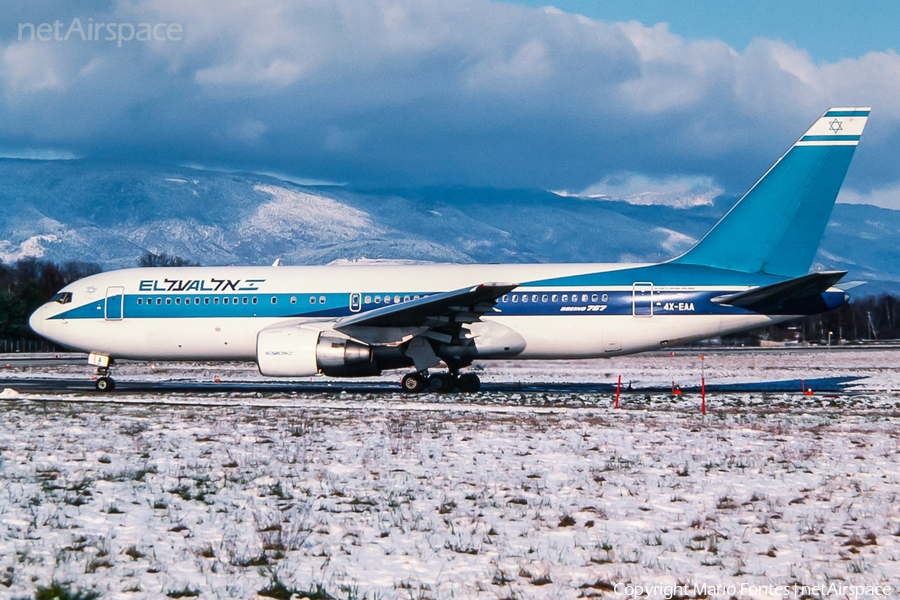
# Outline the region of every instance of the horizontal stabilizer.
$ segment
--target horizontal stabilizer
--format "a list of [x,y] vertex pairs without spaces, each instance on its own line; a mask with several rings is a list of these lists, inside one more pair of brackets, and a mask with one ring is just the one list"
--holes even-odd
[[827,290],[843,277],[848,271],[823,271],[806,275],[769,285],[755,288],[739,293],[715,297],[711,301],[716,304],[733,306],[752,310],[783,305],[790,302],[818,296]]

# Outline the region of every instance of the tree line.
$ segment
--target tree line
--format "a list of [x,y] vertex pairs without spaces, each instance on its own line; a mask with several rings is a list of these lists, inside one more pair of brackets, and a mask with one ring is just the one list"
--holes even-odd
[[[31,257],[27,257],[8,265],[0,261],[0,343],[0,350],[20,347],[18,342],[42,340],[28,327],[28,317],[39,307],[51,299],[63,287],[82,278],[101,272],[102,268],[97,263],[78,261],[71,261],[60,264],[49,260]],[[149,252],[138,259],[137,265],[147,267],[178,266],[198,265],[179,256],[169,256],[165,253],[155,254]]]
[[[723,338],[724,343],[758,344],[762,340],[781,342],[788,341],[837,344],[841,341],[880,340],[900,340],[900,299],[891,295],[883,294],[852,299],[850,303],[833,311],[777,325],[757,329]],[[25,340],[35,341],[41,339],[28,327],[28,318],[39,306],[48,301],[62,288],[77,280],[103,271],[97,263],[71,261],[59,264],[49,260],[30,257],[21,259],[11,264],[0,263],[0,343],[0,349],[13,347],[9,343]],[[193,266],[199,265],[181,257],[147,252],[136,261],[140,267]]]
[[736,334],[735,338],[742,337],[752,343],[756,340],[811,342],[826,344],[836,344],[843,340],[856,342],[866,340],[900,340],[900,298],[887,294],[851,298],[850,303],[831,311],[778,325],[754,330],[745,334]]

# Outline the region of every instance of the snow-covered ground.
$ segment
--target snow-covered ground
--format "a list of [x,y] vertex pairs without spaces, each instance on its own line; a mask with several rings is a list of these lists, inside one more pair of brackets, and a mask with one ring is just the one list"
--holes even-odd
[[[708,382],[855,376],[846,394],[736,393],[709,395],[707,416],[699,416],[697,394],[627,393],[616,411],[610,394],[553,392],[404,397],[400,394],[288,394],[253,391],[232,394],[116,395],[113,403],[88,394],[26,394],[11,387],[0,391],[0,597],[29,598],[55,581],[70,592],[98,591],[106,598],[305,596],[349,598],[458,598],[701,597],[722,598],[882,597],[900,595],[900,399],[895,352],[710,353],[703,366]],[[699,354],[676,352],[581,363],[484,364],[484,381],[613,381],[690,386],[701,374]],[[254,380],[250,366],[123,365],[120,378]],[[47,376],[46,367],[15,372],[22,378]]]

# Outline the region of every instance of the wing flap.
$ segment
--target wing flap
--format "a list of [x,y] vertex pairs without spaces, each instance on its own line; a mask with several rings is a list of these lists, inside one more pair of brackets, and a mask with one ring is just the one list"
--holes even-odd
[[448,292],[444,292],[342,318],[335,323],[334,329],[363,341],[383,344],[400,343],[416,335],[423,335],[443,343],[452,343],[453,333],[439,331],[444,328],[458,328],[459,324],[476,322],[485,314],[497,311],[495,304],[501,296],[518,287],[516,283],[485,283]]

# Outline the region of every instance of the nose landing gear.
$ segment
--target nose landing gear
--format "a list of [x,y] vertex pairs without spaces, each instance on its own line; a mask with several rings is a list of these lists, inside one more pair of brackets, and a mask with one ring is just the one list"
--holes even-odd
[[109,356],[97,353],[90,353],[88,360],[89,364],[97,367],[97,376],[95,380],[95,389],[100,392],[112,392],[115,388],[115,381],[110,377],[111,369],[114,362]]

